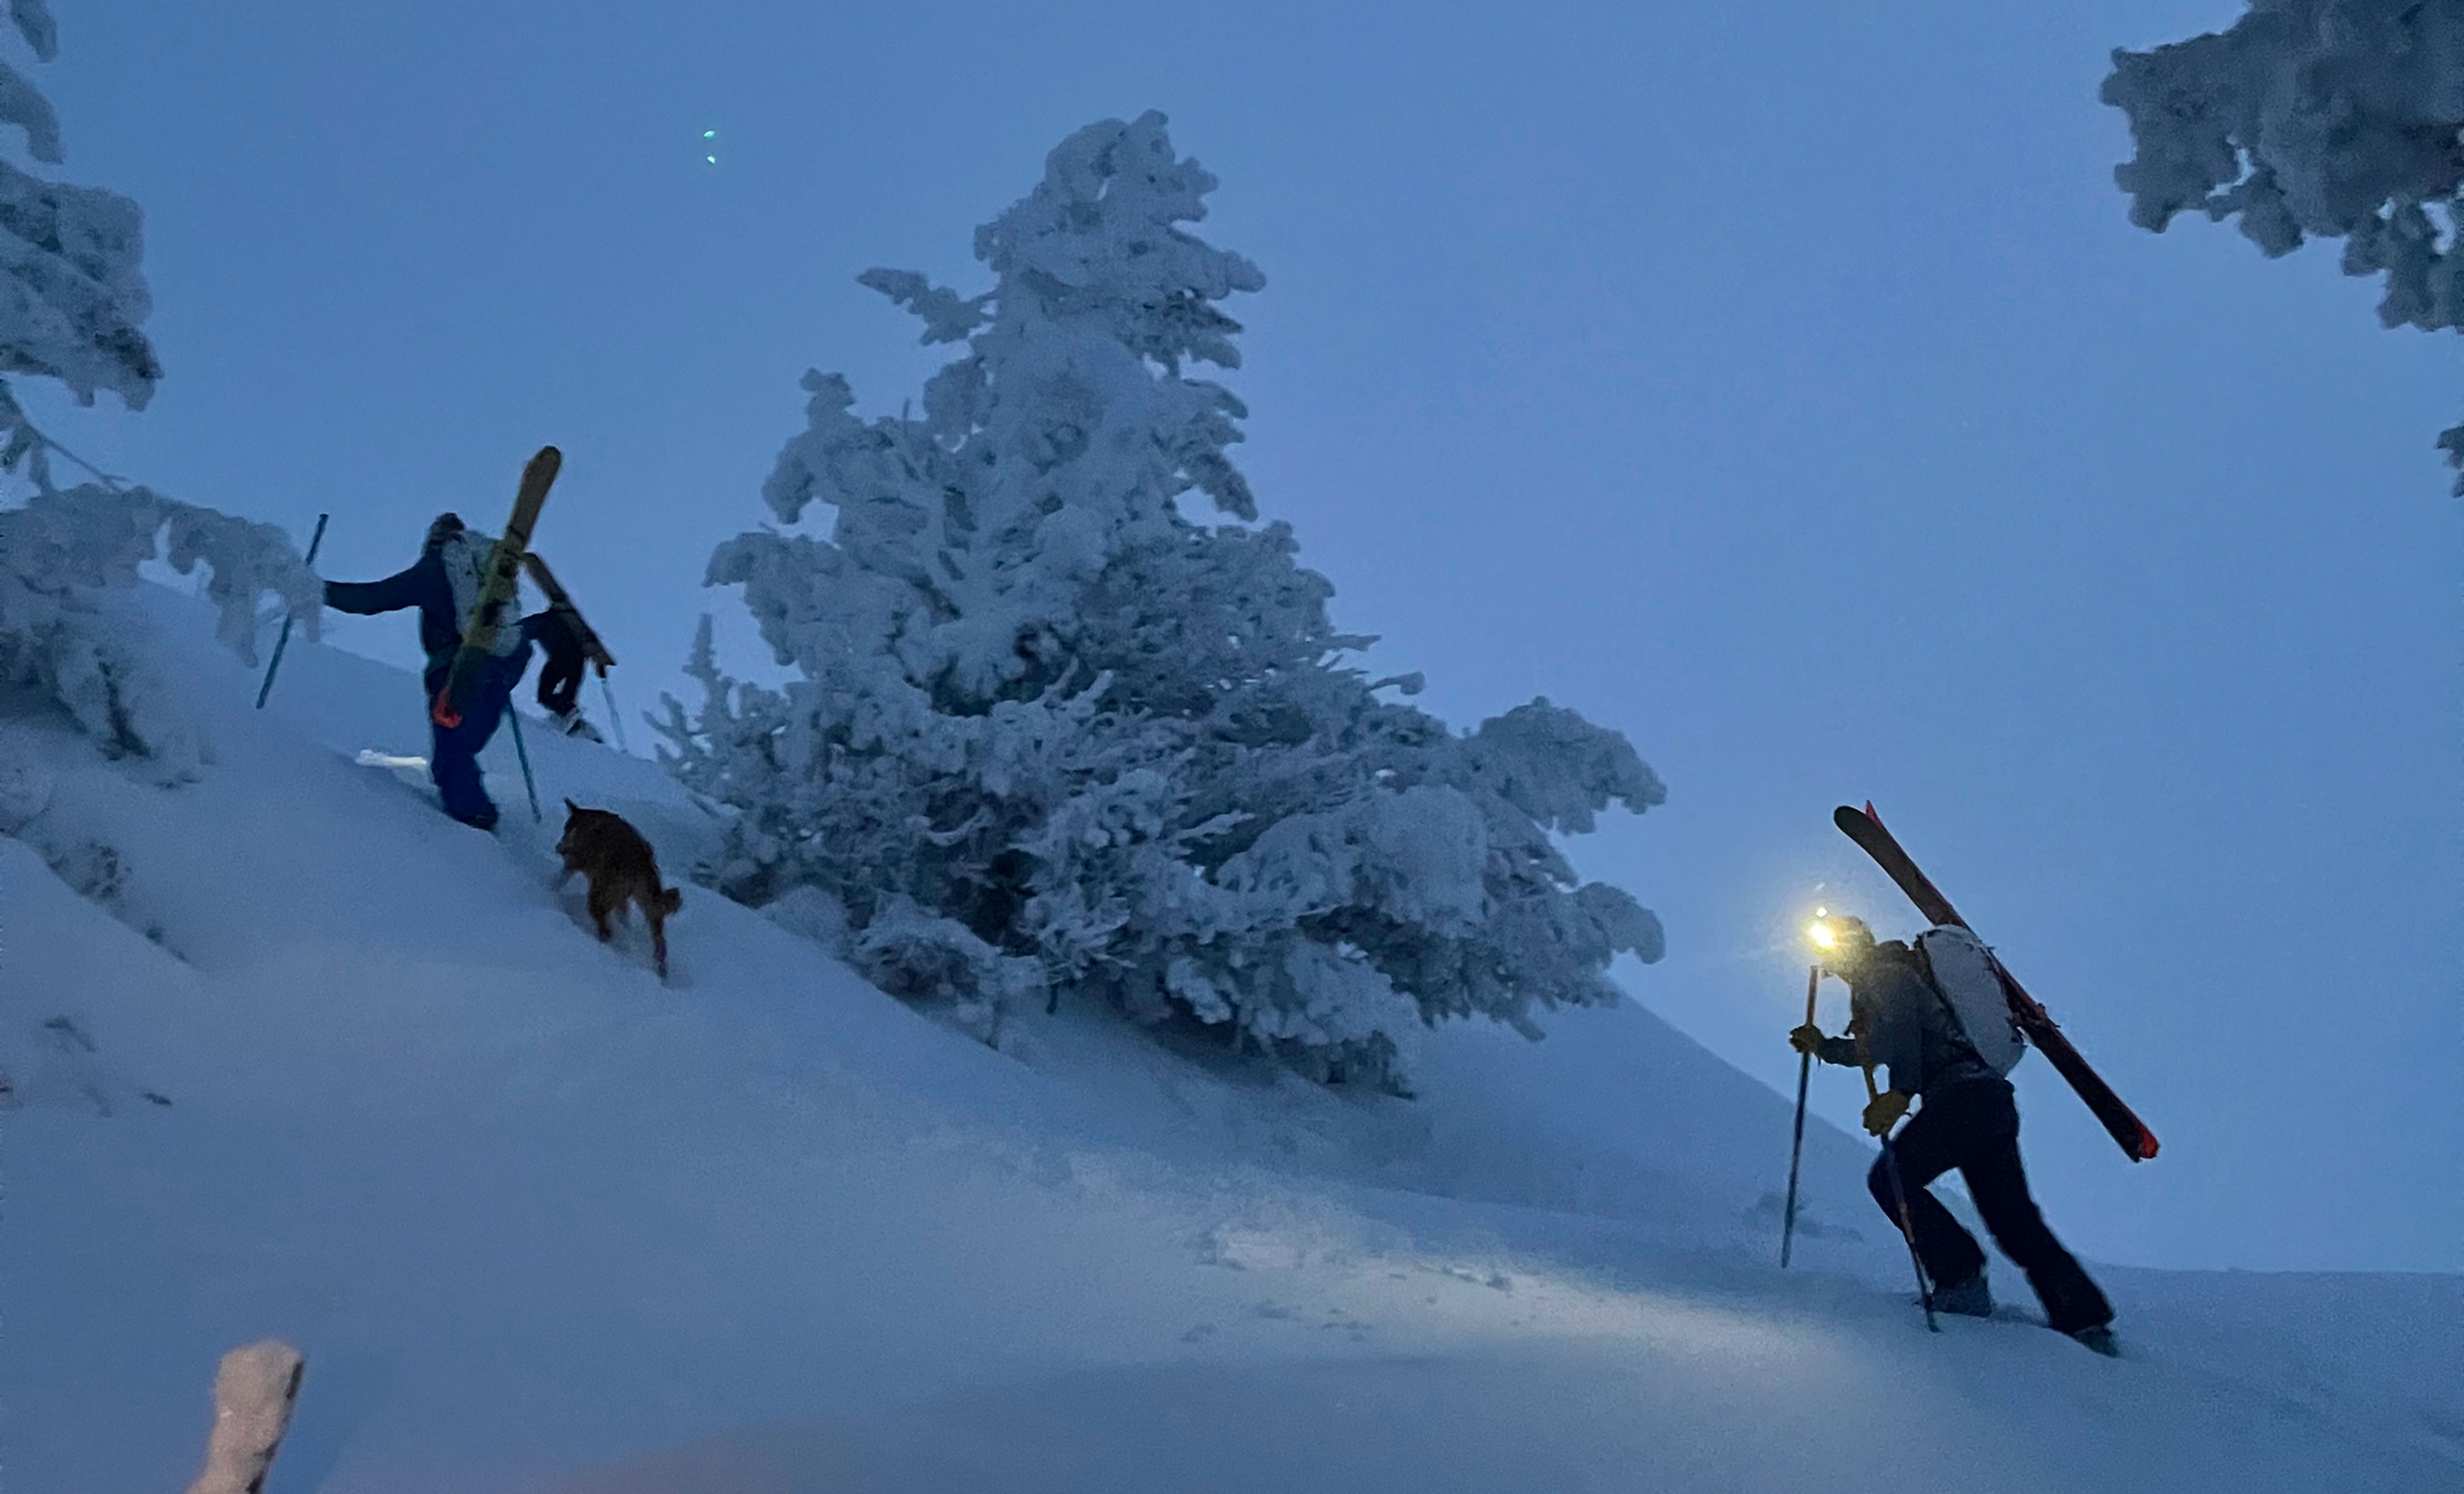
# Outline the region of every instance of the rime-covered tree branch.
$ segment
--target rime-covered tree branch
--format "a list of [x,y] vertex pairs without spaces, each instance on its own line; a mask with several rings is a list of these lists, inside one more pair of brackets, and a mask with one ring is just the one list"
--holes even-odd
[[[2217,221],[2237,217],[2242,233],[2270,257],[2288,253],[2311,237],[2344,238],[2344,273],[2380,278],[2382,324],[2435,331],[2464,328],[2464,261],[2456,256],[2457,194],[2464,173],[2464,4],[2456,0],[2257,0],[2231,29],[2141,53],[2118,50],[2100,97],[2128,115],[2136,154],[2115,172],[2138,226],[2161,232],[2179,212],[2197,208]],[[2439,437],[2453,464],[2464,472],[2464,425]]]

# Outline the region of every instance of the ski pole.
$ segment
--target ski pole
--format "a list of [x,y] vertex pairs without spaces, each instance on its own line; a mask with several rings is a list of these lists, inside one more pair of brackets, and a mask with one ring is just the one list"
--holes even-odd
[[[293,619],[286,613],[256,703],[256,709],[262,710],[265,706],[291,633]],[[304,562],[306,566],[313,567],[330,515],[320,514]]]
[[530,802],[536,824],[543,820],[531,767],[518,720],[518,713],[509,701],[505,708],[506,718],[511,727]]
[[603,690],[603,695],[621,753],[629,753],[621,714],[616,704],[605,670],[602,667],[599,672]]
[[[1890,1180],[1899,1223],[1909,1249],[1928,1331],[1940,1332],[1931,1298],[1930,1286],[1917,1247],[1912,1219],[1902,1176],[1889,1135],[1880,1136],[1881,1160]],[[1879,1098],[1871,1065],[1867,1064],[1862,1068],[1870,1103]]]
[[1902,1176],[1890,1138],[1885,1136],[1880,1139],[1881,1158],[1889,1175],[1903,1235],[1908,1241],[1912,1263],[1920,1290],[1920,1297],[1928,1332],[1940,1333],[1940,1329],[1931,1297],[1930,1286],[1916,1245],[1911,1216]]
[[[1784,1214],[1783,1241],[1780,1262],[1783,1270],[1789,1265],[1792,1247],[1812,1056],[1810,1052],[1801,1055],[1791,1164]],[[1811,1026],[1815,1022],[1820,967],[1818,962],[1810,969],[1806,1005],[1805,1024]]]

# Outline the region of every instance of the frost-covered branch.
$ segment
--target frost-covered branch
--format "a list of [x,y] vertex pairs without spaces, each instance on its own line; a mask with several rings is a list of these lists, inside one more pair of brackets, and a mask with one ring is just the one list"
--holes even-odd
[[[2464,172],[2464,0],[2257,0],[2231,29],[2140,53],[2118,50],[2100,97],[2128,115],[2136,154],[2115,172],[2138,226],[2161,232],[2178,212],[2198,209],[2216,221],[2237,217],[2241,232],[2270,257],[2288,253],[2311,237],[2344,238],[2344,273],[2382,279],[2382,324],[2435,331],[2464,328],[2464,262],[2456,254],[2457,195]],[[2440,437],[2453,464],[2464,471],[2464,426]]]
[[[82,405],[108,389],[134,410],[146,405],[163,373],[153,349],[139,328],[151,308],[142,272],[142,213],[134,202],[107,190],[42,180],[6,161],[0,161],[0,373],[57,378]],[[0,124],[21,127],[33,161],[55,165],[63,159],[57,120],[49,101],[23,75],[0,62]],[[56,54],[56,29],[42,0],[11,0],[11,19],[41,61]]]
[[183,575],[203,564],[211,577],[206,591],[218,611],[217,636],[244,661],[254,664],[258,601],[272,592],[314,639],[321,614],[322,588],[280,530],[162,496],[145,488],[111,489],[91,485],[36,494],[23,507],[0,511],[0,685],[34,689],[61,705],[108,754],[151,758],[165,778],[188,778],[209,755],[187,712],[179,708],[155,661],[160,649],[119,596],[136,586],[141,563],[161,558]]

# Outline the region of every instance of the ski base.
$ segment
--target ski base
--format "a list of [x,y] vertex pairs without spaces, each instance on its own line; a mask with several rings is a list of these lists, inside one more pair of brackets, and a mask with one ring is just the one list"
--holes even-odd
[[470,618],[465,620],[463,639],[431,712],[437,724],[451,729],[457,725],[490,656],[499,626],[495,615],[517,597],[523,555],[549,491],[561,468],[561,451],[550,446],[541,448],[525,466],[512,514],[489,560],[479,598]]

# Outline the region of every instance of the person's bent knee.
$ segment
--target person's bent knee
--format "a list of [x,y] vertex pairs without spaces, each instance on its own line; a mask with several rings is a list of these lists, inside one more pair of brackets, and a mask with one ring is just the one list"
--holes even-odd
[[1891,1172],[1885,1159],[1879,1156],[1869,1168],[1867,1178],[1869,1192],[1879,1206],[1886,1213],[1896,1218],[1898,1207]]

